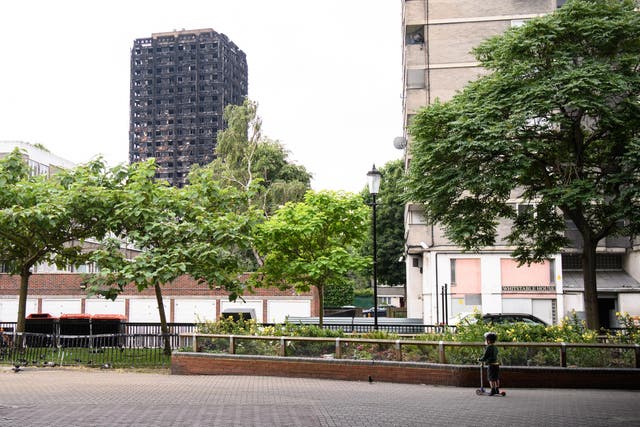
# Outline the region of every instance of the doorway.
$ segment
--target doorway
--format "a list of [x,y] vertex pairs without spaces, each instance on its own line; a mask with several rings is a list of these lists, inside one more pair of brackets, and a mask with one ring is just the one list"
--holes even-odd
[[616,297],[606,297],[598,298],[598,311],[600,326],[601,328],[608,329],[616,326],[617,324],[615,316],[617,302]]

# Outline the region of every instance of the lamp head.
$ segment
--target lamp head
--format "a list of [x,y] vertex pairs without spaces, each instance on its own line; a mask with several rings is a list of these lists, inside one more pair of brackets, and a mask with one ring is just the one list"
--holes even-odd
[[373,195],[378,194],[382,175],[376,168],[374,163],[372,170],[367,173],[369,193]]

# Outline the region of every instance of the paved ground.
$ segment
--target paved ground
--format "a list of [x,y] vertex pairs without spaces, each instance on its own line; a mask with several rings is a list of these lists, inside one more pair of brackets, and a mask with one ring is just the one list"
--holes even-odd
[[513,389],[504,398],[476,396],[472,388],[437,387],[433,386],[268,377],[214,376],[174,376],[163,374],[101,370],[45,368],[28,368],[17,374],[3,367],[0,371],[0,426],[302,426],[443,426],[640,426],[640,392],[591,390]]

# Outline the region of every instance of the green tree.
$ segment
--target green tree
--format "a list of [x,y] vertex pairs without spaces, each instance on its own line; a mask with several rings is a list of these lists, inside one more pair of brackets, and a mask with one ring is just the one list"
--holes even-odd
[[[568,243],[564,237],[565,220],[573,221],[581,234],[584,283],[584,299],[588,327],[597,329],[598,321],[595,255],[598,242],[610,235],[636,235],[640,228],[639,166],[640,128],[640,16],[631,0],[570,0],[558,11],[488,40],[474,51],[481,65],[493,72],[471,83],[446,104],[437,103],[424,109],[416,116],[411,128],[413,139],[409,181],[409,199],[423,203],[429,220],[441,223],[451,240],[470,250],[494,244],[499,218],[508,218],[513,224],[508,240],[515,247],[514,256],[522,262],[535,262],[561,250]],[[512,195],[536,207],[532,210],[517,212],[506,204]]]
[[354,300],[354,287],[352,281],[346,281],[342,283],[333,283],[329,286],[324,288],[324,305],[327,307],[340,307],[353,304]]
[[[217,134],[216,159],[205,168],[213,180],[219,181],[221,185],[236,188],[246,195],[246,205],[240,211],[261,209],[263,218],[267,218],[280,206],[290,201],[300,201],[310,186],[311,174],[302,166],[297,165],[288,160],[289,153],[280,143],[264,137],[262,133],[262,120],[257,113],[258,103],[246,99],[242,105],[230,105],[225,108],[224,117],[228,127]],[[247,270],[252,270],[263,263],[256,249],[252,246],[245,255]]]
[[359,195],[331,192],[315,192],[309,191],[302,202],[289,202],[282,207],[268,220],[257,227],[255,242],[260,253],[264,255],[264,263],[253,276],[253,281],[264,287],[272,286],[283,288],[292,287],[301,292],[309,291],[313,285],[318,289],[320,305],[320,326],[323,322],[324,292],[325,286],[339,285],[351,281],[347,274],[370,266],[371,258],[359,256],[354,249],[365,237],[368,230],[368,209]]
[[20,285],[16,333],[23,333],[25,328],[26,302],[30,277],[34,266],[40,263],[56,264],[60,267],[82,263],[88,256],[83,250],[83,240],[90,238],[102,238],[108,229],[106,220],[113,210],[113,197],[119,178],[111,175],[102,161],[98,160],[71,170],[62,171],[51,177],[33,175],[18,149],[0,160],[0,253],[0,259],[9,274],[20,276]]
[[[404,285],[406,281],[405,264],[399,260],[404,256],[405,239],[404,232],[404,203],[406,196],[404,189],[404,163],[401,159],[388,162],[379,170],[382,175],[379,192],[376,199],[377,209],[377,265],[377,273],[378,283],[391,286],[396,285]],[[370,234],[362,248],[362,254],[372,255],[372,239]],[[363,197],[369,198],[369,192],[366,187],[362,192]],[[367,279],[372,274],[368,271]]]
[[[162,285],[168,285],[180,276],[188,274],[210,285],[224,286],[230,293],[230,298],[234,300],[241,291],[239,277],[242,272],[241,260],[237,255],[236,248],[249,241],[248,216],[241,217],[235,213],[238,209],[234,204],[242,200],[234,190],[218,188],[215,182],[208,180],[201,169],[190,176],[189,185],[181,189],[169,186],[164,182],[155,179],[155,163],[152,161],[130,164],[127,178],[111,217],[111,225],[121,233],[106,241],[103,249],[94,251],[92,258],[100,268],[99,272],[86,278],[92,292],[114,299],[131,283],[140,291],[153,286],[157,301],[166,354],[171,352],[167,322],[162,295]],[[142,251],[132,259],[128,259],[121,249],[123,243],[131,244]]]
[[262,120],[257,113],[258,104],[247,99],[242,105],[230,105],[225,108],[224,118],[228,125],[226,129],[217,133],[216,158],[210,165],[217,179],[226,184],[230,184],[250,194],[249,202],[263,210],[266,216],[270,215],[280,206],[289,201],[300,201],[310,186],[311,174],[302,166],[292,163],[288,158],[289,153],[279,142],[268,139],[262,133]]

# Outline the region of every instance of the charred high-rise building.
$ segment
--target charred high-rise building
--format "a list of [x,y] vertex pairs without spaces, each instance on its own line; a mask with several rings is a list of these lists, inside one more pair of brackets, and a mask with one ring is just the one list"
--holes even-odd
[[129,154],[130,163],[154,157],[158,165],[157,177],[166,180],[176,186],[183,186],[191,165],[197,164],[203,165],[213,161],[217,132],[223,129],[223,110],[229,104],[241,104],[247,95],[247,65],[245,53],[225,36],[210,29],[154,33],[150,38],[135,39],[131,53]]

